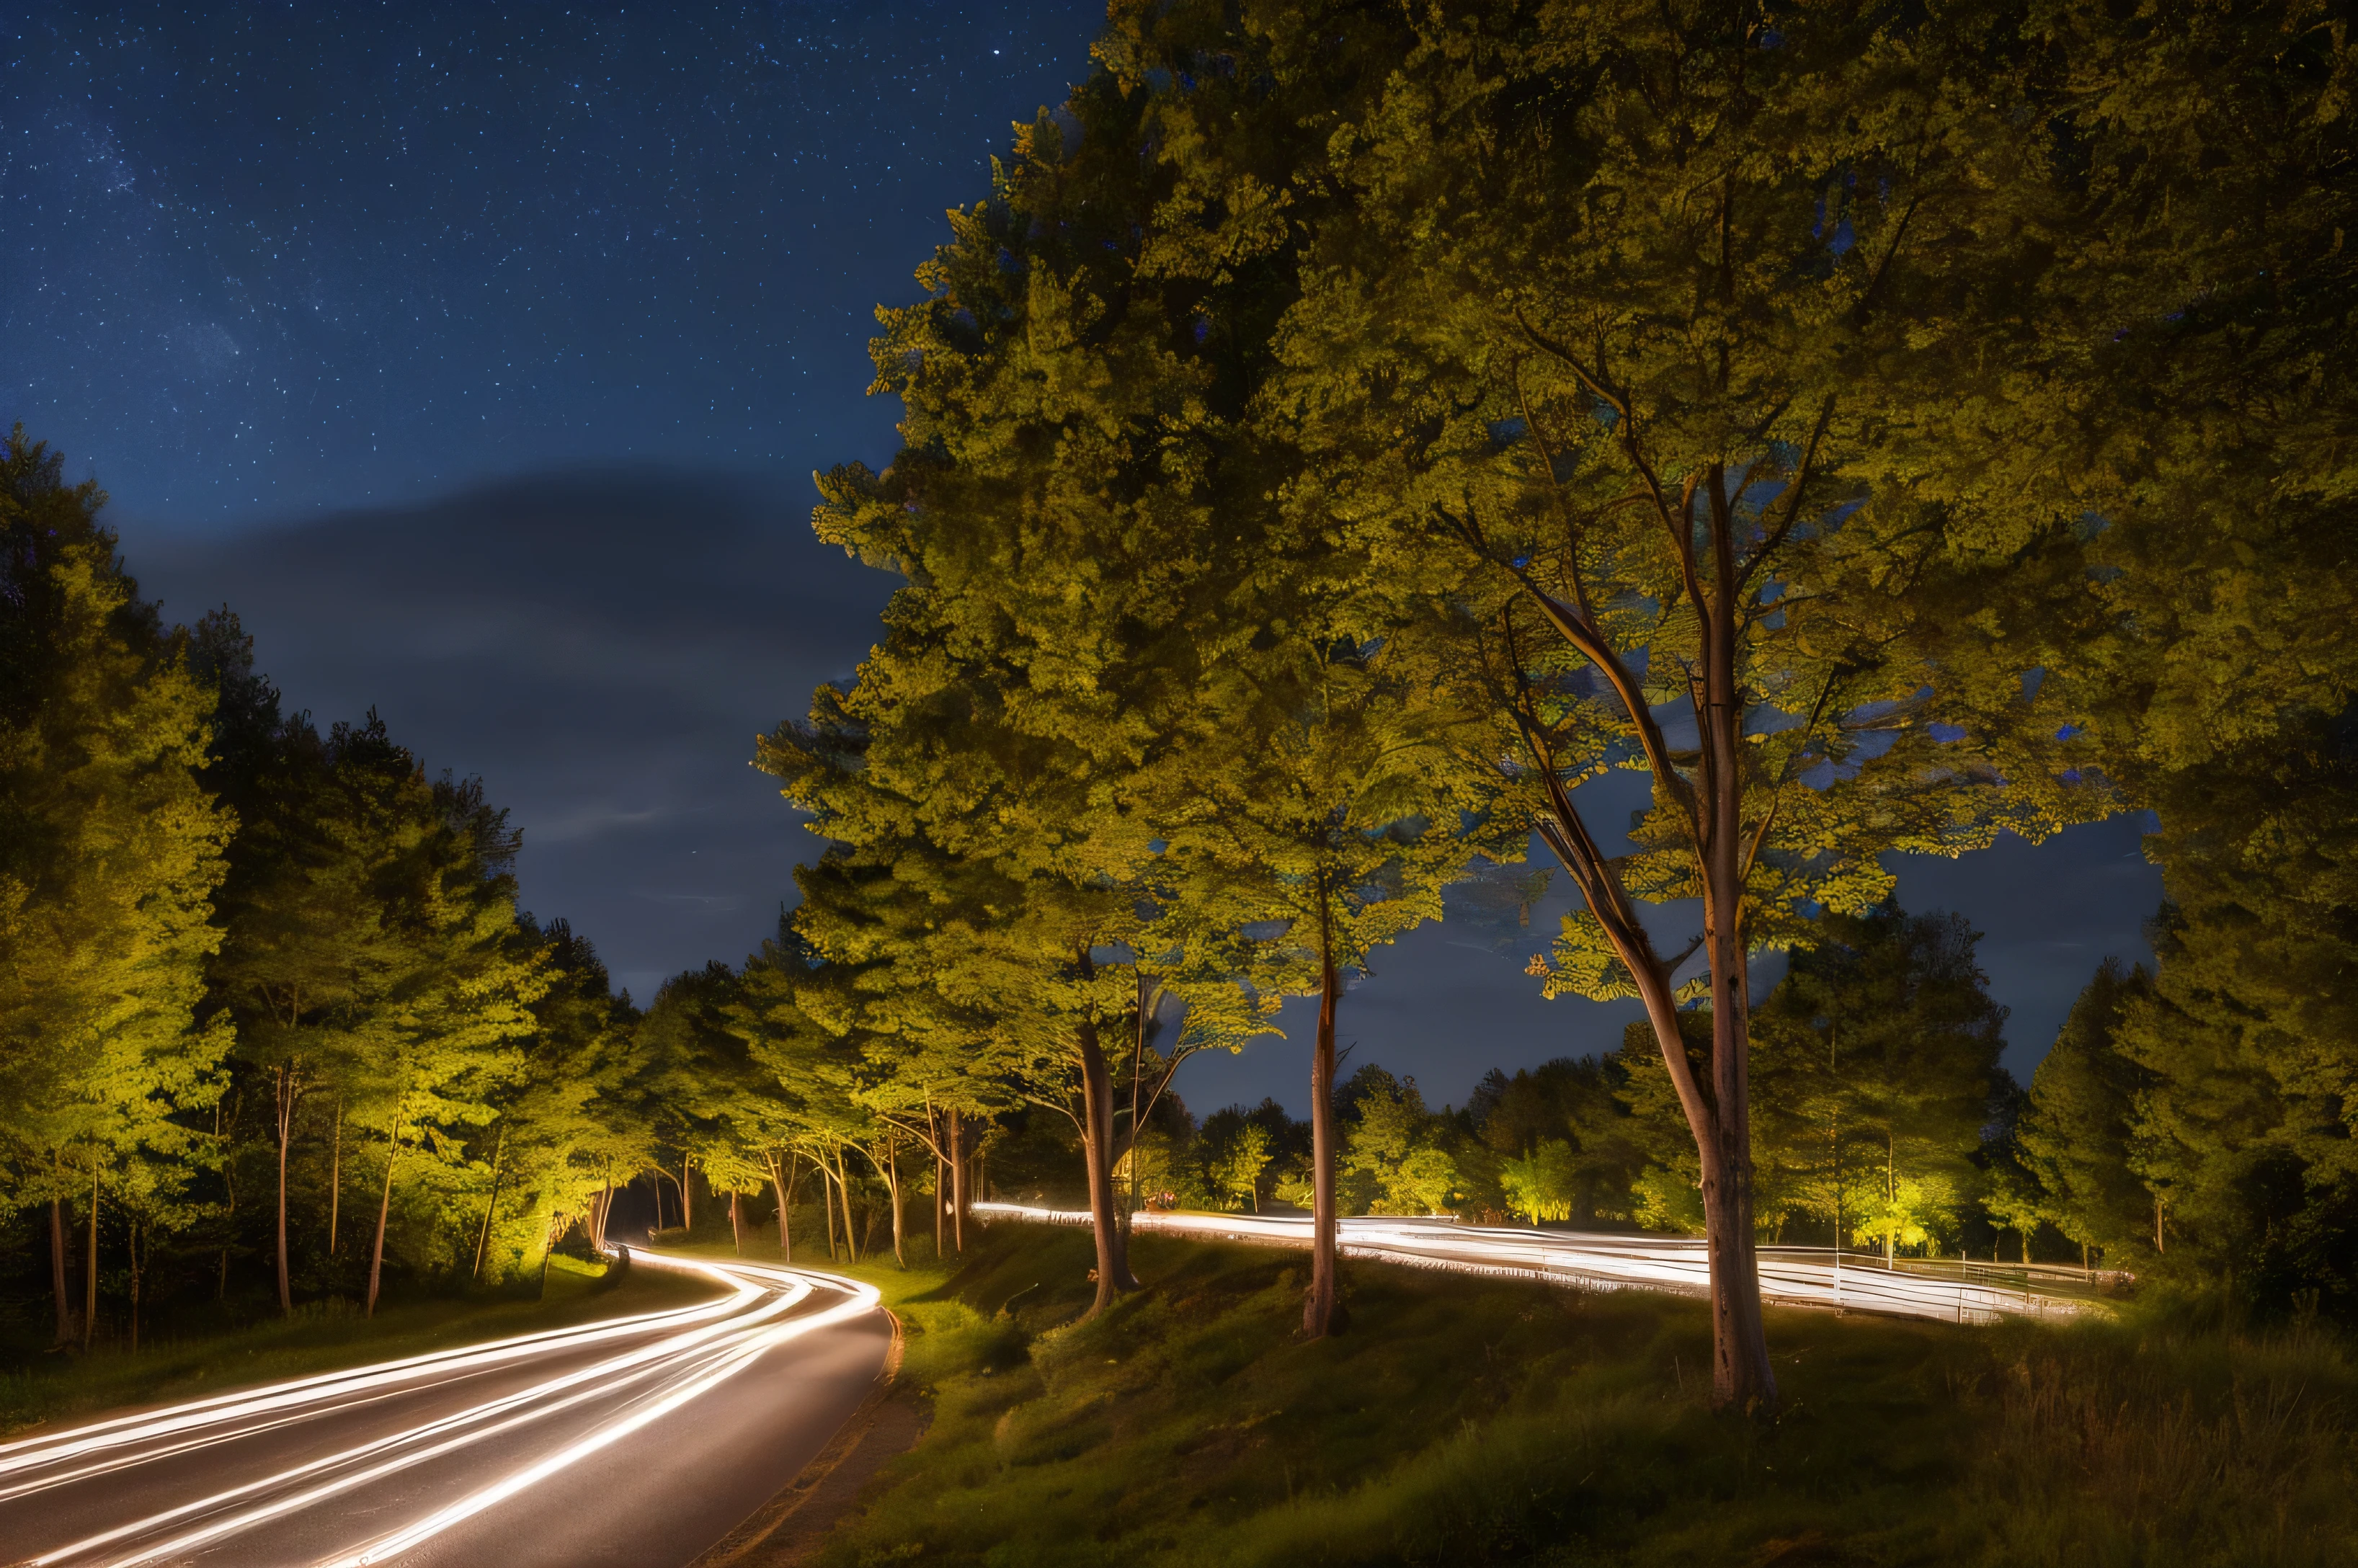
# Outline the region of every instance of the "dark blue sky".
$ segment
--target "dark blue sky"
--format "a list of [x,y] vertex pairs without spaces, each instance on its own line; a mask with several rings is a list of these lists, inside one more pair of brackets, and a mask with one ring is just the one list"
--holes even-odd
[[[180,619],[225,600],[240,611],[292,705],[334,719],[374,707],[430,766],[480,773],[525,829],[525,902],[577,922],[634,992],[710,956],[738,959],[772,926],[795,858],[815,847],[747,762],[752,738],[857,663],[890,584],[816,545],[806,526],[813,469],[889,455],[893,406],[863,397],[873,304],[907,298],[948,207],[986,194],[990,155],[1084,72],[1100,7],[1074,5],[252,5],[189,10],[32,5],[0,27],[0,410],[104,483],[133,571]],[[1977,923],[2019,1065],[2037,1055],[2100,957],[2136,956],[2159,886],[2125,821],[1902,872],[1905,903],[1963,909]],[[1537,1000],[1520,960],[1448,925],[1412,936],[1351,996],[1343,1027],[1358,1050],[1457,1101],[1484,1070],[1612,1046],[1627,1010]],[[1271,1092],[1300,1105],[1304,1048],[1293,1042],[1190,1068],[1181,1087],[1200,1108]],[[1544,942],[1562,899],[1538,912],[1528,941]]]

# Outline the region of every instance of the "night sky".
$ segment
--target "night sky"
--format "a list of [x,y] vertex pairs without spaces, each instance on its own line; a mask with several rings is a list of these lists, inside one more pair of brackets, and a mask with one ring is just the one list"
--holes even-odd
[[[569,916],[643,1000],[665,975],[716,957],[736,962],[773,927],[794,860],[817,848],[747,762],[753,738],[858,663],[892,583],[815,543],[806,527],[814,468],[890,457],[894,405],[863,397],[872,306],[908,298],[947,208],[986,195],[989,156],[1084,72],[1100,7],[1082,3],[994,5],[241,5],[217,10],[21,6],[0,27],[0,411],[105,485],[132,570],[181,620],[225,601],[243,615],[264,669],[323,723],[376,708],[432,769],[480,774],[525,829],[524,903],[543,917]],[[1902,902],[1970,915],[2025,1075],[2099,957],[2147,956],[2138,928],[2160,896],[2130,818],[2050,842],[1902,867]],[[1483,1070],[1612,1047],[1631,1009],[1540,1000],[1520,965],[1552,932],[1560,894],[1520,934],[1432,927],[1381,956],[1342,1014],[1355,1056],[1416,1075],[1434,1101],[1461,1100]],[[1180,1087],[1199,1110],[1268,1093],[1302,1106],[1307,1027],[1289,1041],[1190,1067]]]

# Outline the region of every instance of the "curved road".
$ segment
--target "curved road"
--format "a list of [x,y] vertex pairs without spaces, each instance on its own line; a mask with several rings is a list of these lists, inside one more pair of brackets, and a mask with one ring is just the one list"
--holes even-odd
[[688,1563],[789,1484],[869,1395],[885,1362],[892,1331],[871,1287],[826,1273],[744,1261],[693,1260],[634,1251],[633,1262],[708,1274],[725,1292],[707,1302],[224,1394],[0,1444],[0,1561],[98,1568],[190,1563],[316,1568],[380,1563],[509,1568],[670,1568]]
[[[1779,1303],[1965,1323],[1985,1323],[2010,1316],[2062,1317],[2107,1310],[2094,1299],[2100,1286],[2125,1278],[2050,1266],[1995,1266],[1948,1260],[1902,1260],[1903,1268],[1887,1268],[1875,1256],[1822,1247],[1763,1247],[1758,1254],[1763,1298]],[[1591,1289],[1641,1289],[1704,1296],[1709,1291],[1709,1262],[1702,1238],[1465,1225],[1447,1218],[1362,1217],[1340,1219],[1336,1244],[1341,1254],[1454,1272],[1540,1278]],[[1312,1224],[1308,1217],[1146,1211],[1134,1216],[1135,1228],[1209,1239],[1307,1248]],[[1087,1226],[1089,1214],[999,1203],[977,1203],[971,1209],[983,1219]]]

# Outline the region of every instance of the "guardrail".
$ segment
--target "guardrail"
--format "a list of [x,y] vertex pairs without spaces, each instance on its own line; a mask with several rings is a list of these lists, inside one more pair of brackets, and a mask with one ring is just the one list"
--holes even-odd
[[[1694,1238],[1541,1230],[1533,1227],[1470,1226],[1444,1218],[1357,1217],[1339,1221],[1337,1245],[1340,1254],[1458,1273],[1545,1280],[1590,1290],[1637,1289],[1707,1296],[1710,1269],[1704,1241]],[[2008,1317],[2063,1319],[2108,1310],[2087,1290],[2066,1291],[1974,1276],[1968,1267],[1948,1275],[1886,1267],[1881,1259],[1812,1248],[1766,1248],[1758,1255],[1763,1298],[1777,1303],[1964,1323],[1987,1323]],[[1143,1210],[1130,1217],[1134,1230],[1296,1248],[1310,1245],[1309,1217]],[[971,1208],[979,1219],[1087,1226],[1089,1213],[979,1202]]]

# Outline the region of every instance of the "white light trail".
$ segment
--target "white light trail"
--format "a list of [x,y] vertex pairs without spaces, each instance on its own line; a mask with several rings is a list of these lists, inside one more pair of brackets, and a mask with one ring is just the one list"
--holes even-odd
[[[471,1404],[135,1519],[27,1560],[33,1564],[121,1568],[180,1560],[481,1442],[546,1424],[548,1450],[497,1481],[359,1547],[337,1548],[337,1564],[382,1563],[708,1394],[779,1345],[875,1310],[876,1290],[834,1275],[766,1265],[672,1258],[639,1251],[635,1261],[706,1275],[729,1289],[719,1301],[282,1383],[0,1446],[0,1473],[20,1476],[1,1501],[354,1410],[408,1390],[427,1391],[507,1365],[575,1352],[622,1336],[653,1336],[647,1342]],[[815,1313],[788,1316],[822,1287],[845,1300]],[[599,1417],[585,1435],[579,1416],[602,1401],[621,1411]]]
[[706,1392],[775,1346],[837,1323],[847,1322],[873,1311],[881,1299],[875,1288],[848,1281],[853,1299],[808,1317],[791,1320],[757,1335],[712,1370],[651,1406],[600,1428],[564,1449],[512,1473],[498,1482],[432,1513],[352,1555],[333,1560],[328,1568],[354,1568],[383,1563],[587,1457]]
[[0,1444],[0,1476],[46,1466],[70,1456],[155,1441],[157,1437],[223,1424],[254,1414],[297,1410],[358,1390],[384,1389],[458,1370],[472,1370],[642,1332],[655,1326],[719,1317],[741,1309],[747,1300],[761,1293],[759,1288],[732,1279],[733,1295],[710,1303],[520,1336],[274,1384],[184,1403],[166,1409],[91,1423],[63,1432]]
[[[1338,1226],[1338,1253],[1447,1271],[1552,1279],[1595,1289],[1643,1289],[1693,1295],[1708,1294],[1710,1264],[1701,1238],[1541,1230],[1528,1227],[1465,1226],[1447,1218],[1367,1217],[1342,1219]],[[1901,1270],[1825,1248],[1763,1248],[1758,1270],[1764,1299],[1778,1303],[1966,1323],[1991,1322],[2001,1316],[2065,1317],[2106,1310],[2099,1301],[2030,1283],[2002,1283]],[[1133,1217],[1133,1227],[1214,1240],[1228,1239],[1307,1248],[1313,1224],[1308,1217],[1181,1213],[1144,1210]],[[971,1206],[979,1217],[1069,1225],[1089,1225],[1089,1213],[980,1202]]]

